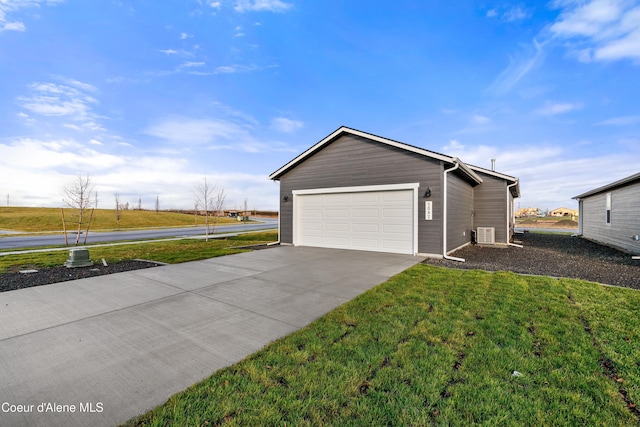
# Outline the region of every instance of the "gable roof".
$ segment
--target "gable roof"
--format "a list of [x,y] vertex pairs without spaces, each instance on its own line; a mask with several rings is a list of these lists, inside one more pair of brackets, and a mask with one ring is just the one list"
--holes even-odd
[[[442,161],[451,164],[460,164],[459,168],[465,176],[475,183],[479,184],[484,181],[475,171],[487,174],[516,183],[518,181],[516,178],[474,166],[469,166],[456,157],[448,156],[400,142],[343,126],[332,133],[311,147],[277,170],[268,176],[271,180],[277,180],[288,171],[343,135],[348,134],[357,136],[372,140],[386,145],[398,148],[430,158]],[[515,191],[519,194],[519,190]]]
[[577,200],[600,193],[617,188],[622,187],[635,182],[640,182],[640,173],[638,173],[622,179],[598,188],[589,191],[572,198]]

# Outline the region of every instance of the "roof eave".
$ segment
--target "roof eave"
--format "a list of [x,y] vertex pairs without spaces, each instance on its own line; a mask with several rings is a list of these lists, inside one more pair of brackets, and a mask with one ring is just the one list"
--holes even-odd
[[581,194],[572,198],[572,199],[577,200],[591,196],[613,189],[633,183],[640,180],[640,173],[638,173],[633,175],[603,186],[597,188]]

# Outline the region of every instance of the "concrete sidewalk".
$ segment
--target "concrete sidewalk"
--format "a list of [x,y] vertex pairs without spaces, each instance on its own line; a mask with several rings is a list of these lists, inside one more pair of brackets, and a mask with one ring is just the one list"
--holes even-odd
[[0,426],[103,426],[115,425],[164,403],[170,396],[207,377],[217,370],[240,360],[271,342],[298,329],[361,293],[422,260],[418,257],[380,253],[297,247],[279,247],[201,261],[134,271],[0,293]]

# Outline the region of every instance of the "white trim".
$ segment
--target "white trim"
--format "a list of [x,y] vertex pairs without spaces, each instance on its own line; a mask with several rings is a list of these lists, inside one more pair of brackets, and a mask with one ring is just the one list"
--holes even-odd
[[405,184],[372,185],[364,186],[336,187],[310,189],[294,190],[292,191],[293,195],[326,194],[356,192],[388,191],[413,189],[417,190],[419,187],[419,183],[407,183]]
[[298,202],[297,198],[300,196],[318,194],[352,193],[361,192],[395,191],[402,190],[412,190],[413,196],[413,239],[412,246],[414,255],[418,254],[418,195],[419,183],[406,183],[404,184],[397,184],[377,185],[361,186],[339,187],[293,190],[292,193],[293,197],[292,216],[292,237],[293,245],[297,246],[299,240],[297,234],[298,230],[298,215],[296,207]]

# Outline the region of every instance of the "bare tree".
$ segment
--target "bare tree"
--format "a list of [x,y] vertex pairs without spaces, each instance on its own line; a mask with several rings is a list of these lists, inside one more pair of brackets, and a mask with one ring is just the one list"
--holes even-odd
[[122,206],[120,202],[120,198],[118,193],[115,193],[116,214],[117,225],[118,227],[118,231],[120,231],[120,222],[122,214]]
[[[205,241],[208,241],[209,231],[210,231],[209,224],[209,212],[211,211],[216,212],[222,208],[224,204],[224,189],[220,190],[217,195],[214,195],[216,185],[209,184],[205,176],[203,184],[197,185],[193,191],[195,197],[196,207],[196,215],[198,206],[203,206],[205,213]],[[218,221],[217,217],[214,217],[214,232]]]
[[156,213],[158,213],[160,208],[159,195],[156,197],[155,208]]
[[213,221],[213,233],[215,233],[220,217],[224,215],[224,211],[225,197],[224,189],[220,189],[214,196],[212,209],[214,214]]
[[[76,210],[78,214],[78,226],[75,244],[78,245],[79,240],[84,222],[85,215],[88,209],[94,207],[95,199],[95,194],[94,185],[92,184],[89,176],[84,177],[80,174],[76,179],[72,186],[66,187],[64,189],[65,196],[62,201],[69,207]],[[90,220],[87,226],[87,231],[89,230]]]

